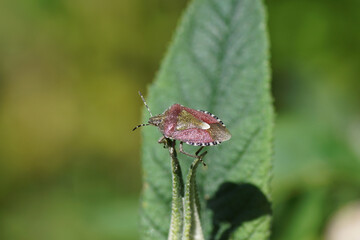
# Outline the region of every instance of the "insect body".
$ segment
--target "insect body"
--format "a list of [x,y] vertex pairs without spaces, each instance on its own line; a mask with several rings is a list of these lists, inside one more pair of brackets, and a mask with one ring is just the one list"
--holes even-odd
[[163,136],[159,141],[159,142],[166,138],[180,141],[180,151],[185,154],[193,157],[197,157],[184,152],[182,146],[184,142],[190,145],[201,146],[210,146],[219,144],[230,139],[231,135],[221,120],[214,115],[206,111],[192,109],[178,104],[174,104],[171,106],[161,114],[154,116],[152,116],[149,108],[140,92],[139,93],[151,116],[148,121],[148,123],[139,125],[132,130],[134,130],[142,126],[152,125],[158,127]]

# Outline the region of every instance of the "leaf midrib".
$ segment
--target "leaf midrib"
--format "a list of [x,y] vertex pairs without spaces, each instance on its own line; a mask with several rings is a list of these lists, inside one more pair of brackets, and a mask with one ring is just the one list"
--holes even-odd
[[218,99],[218,91],[219,87],[224,71],[226,68],[224,64],[224,60],[227,54],[232,31],[233,29],[233,19],[236,12],[241,1],[237,1],[236,6],[232,8],[230,13],[227,17],[219,13],[219,11],[216,11],[216,6],[213,5],[215,4],[213,1],[211,2],[212,10],[217,13],[219,18],[225,23],[226,27],[227,27],[225,31],[224,37],[220,43],[218,56],[217,57],[218,67],[213,79],[214,84],[212,86],[212,91],[209,106],[209,111],[211,112],[217,109]]

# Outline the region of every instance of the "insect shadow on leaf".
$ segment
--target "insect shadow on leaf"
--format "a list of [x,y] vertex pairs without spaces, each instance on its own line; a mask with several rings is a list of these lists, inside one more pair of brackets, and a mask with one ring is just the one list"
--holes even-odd
[[252,184],[248,183],[240,183],[226,182],[221,185],[216,193],[207,203],[207,208],[211,209],[213,213],[213,217],[212,222],[213,226],[210,238],[212,240],[218,239],[221,240],[226,240],[230,239],[232,233],[245,222],[254,220],[262,216],[271,214],[271,204],[259,188]]

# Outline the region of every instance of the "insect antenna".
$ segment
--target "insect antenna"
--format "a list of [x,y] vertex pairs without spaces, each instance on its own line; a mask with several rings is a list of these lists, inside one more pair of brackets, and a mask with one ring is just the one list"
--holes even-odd
[[151,118],[153,116],[144,98],[140,91],[138,92],[143,102],[147,109],[150,114]]
[[137,128],[150,125],[151,124],[146,123],[148,124],[141,124],[135,127],[132,131],[136,130]]

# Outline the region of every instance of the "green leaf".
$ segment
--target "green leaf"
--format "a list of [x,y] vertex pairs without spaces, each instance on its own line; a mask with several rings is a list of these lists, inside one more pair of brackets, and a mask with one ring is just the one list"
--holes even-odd
[[201,158],[196,158],[191,165],[187,176],[187,180],[185,186],[184,209],[184,223],[183,240],[204,240],[204,238],[200,218],[200,204],[197,187],[196,182],[196,171],[198,166],[201,161]]
[[[222,119],[232,134],[232,139],[217,146],[207,147],[208,153],[204,159],[208,167],[199,167],[197,174],[198,189],[201,208],[200,217],[205,239],[226,239],[257,240],[269,238],[270,214],[270,192],[269,185],[272,168],[272,138],[273,118],[272,101],[270,95],[269,64],[269,55],[265,13],[262,0],[194,0],[189,6],[181,21],[169,50],[162,64],[156,80],[149,88],[148,104],[153,114],[160,114],[171,105],[177,103],[196,109],[202,109],[213,113]],[[141,213],[141,239],[167,239],[170,223],[172,189],[171,163],[168,151],[156,142],[162,135],[155,127],[142,128],[143,138],[142,158],[143,166],[143,187]],[[180,153],[178,157],[183,169],[189,169],[192,159]],[[184,146],[187,152],[193,153],[198,149],[192,146]],[[144,107],[143,122],[147,121],[149,115]]]

